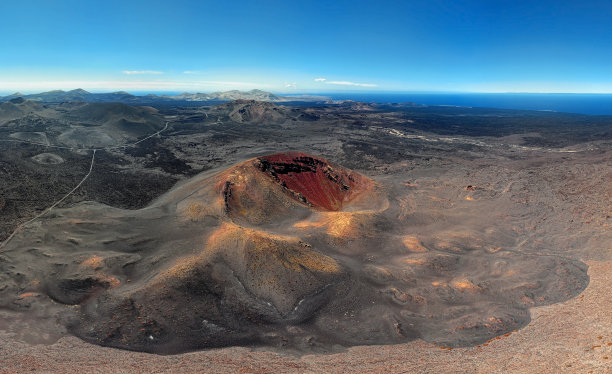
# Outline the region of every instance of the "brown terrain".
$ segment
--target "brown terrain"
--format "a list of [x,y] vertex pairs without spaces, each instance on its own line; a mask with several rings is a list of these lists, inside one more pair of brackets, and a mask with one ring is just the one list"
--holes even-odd
[[[12,102],[23,114],[11,110],[1,128],[14,141],[2,143],[4,169],[22,168],[2,184],[3,225],[14,227],[46,208],[70,189],[52,196],[31,182],[31,176],[55,168],[56,187],[70,184],[92,159],[90,178],[62,204],[22,227],[0,248],[0,372],[474,372],[610,372],[612,356],[612,320],[609,315],[612,254],[609,243],[610,141],[604,134],[607,118],[596,128],[581,125],[581,116],[541,113],[368,105],[295,107],[240,101],[215,107],[140,109],[109,107],[110,117],[89,108],[92,126],[83,119],[83,104],[20,110],[25,102]],[[99,146],[95,161],[88,150],[66,149],[65,131],[87,131],[83,147]],[[172,125],[157,136],[131,147],[116,147],[162,129],[165,120]],[[577,123],[576,129],[549,129],[565,122]],[[110,144],[100,133],[111,132]],[[143,190],[133,189],[135,177]],[[130,197],[141,193],[141,204]],[[29,186],[20,191],[10,184]],[[49,141],[44,147],[34,137]]]

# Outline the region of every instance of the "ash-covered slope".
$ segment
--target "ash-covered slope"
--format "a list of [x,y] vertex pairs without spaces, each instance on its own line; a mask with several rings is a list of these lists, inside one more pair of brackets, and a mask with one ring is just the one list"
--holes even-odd
[[130,212],[90,202],[56,211],[14,238],[0,256],[0,306],[22,312],[36,310],[47,317],[55,315],[64,327],[85,340],[102,345],[160,353],[169,353],[229,345],[270,345],[308,351],[329,350],[336,346],[397,343],[419,338],[451,346],[476,344],[525,325],[529,320],[528,307],[560,301],[576,295],[587,285],[586,267],[578,262],[554,256],[527,255],[511,251],[511,236],[484,237],[480,234],[440,231],[425,240],[413,235],[414,218],[401,213],[404,201],[388,186],[317,157],[297,152],[271,155],[248,160],[227,170],[204,173],[173,189],[147,208]]
[[32,101],[26,100],[20,97],[14,98],[6,102],[0,102],[0,124],[6,121],[22,117],[28,114],[43,110],[43,106]]
[[87,125],[100,126],[108,130],[120,131],[135,136],[140,136],[154,132],[163,127],[163,121],[157,115],[157,110],[150,107],[140,107],[132,106],[120,103],[93,103],[76,107],[67,113],[68,117]]
[[212,109],[211,113],[218,116],[223,116],[236,123],[281,123],[288,119],[289,110],[285,108],[268,102],[238,99],[233,101],[217,105]]
[[156,109],[148,107],[137,107],[119,103],[96,103],[73,102],[60,105],[56,108],[62,113],[61,118],[65,119],[69,124],[58,137],[58,141],[65,145],[80,147],[102,147],[115,145],[134,140],[162,129],[164,124]]
[[58,105],[45,105],[21,98],[14,98],[6,102],[0,102],[0,129],[7,132],[10,137],[36,143],[63,145],[79,148],[99,148],[117,145],[132,141],[160,130],[164,127],[164,122],[156,109],[142,106],[138,107],[120,103],[95,103],[89,104],[83,101],[66,102]]

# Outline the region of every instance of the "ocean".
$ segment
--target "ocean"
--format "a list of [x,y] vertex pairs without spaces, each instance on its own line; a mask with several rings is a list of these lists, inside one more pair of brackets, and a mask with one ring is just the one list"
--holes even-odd
[[524,110],[551,111],[594,115],[612,115],[612,94],[542,94],[520,93],[497,93],[493,94],[477,93],[365,93],[327,93],[321,94],[336,100],[350,100],[381,103],[405,103],[409,102],[428,105],[443,105],[469,107],[477,107]]

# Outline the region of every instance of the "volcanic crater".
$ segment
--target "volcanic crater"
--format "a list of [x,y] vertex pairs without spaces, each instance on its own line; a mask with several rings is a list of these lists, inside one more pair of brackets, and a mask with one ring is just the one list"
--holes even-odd
[[1,254],[0,306],[21,313],[34,311],[59,320],[58,335],[68,332],[94,344],[166,354],[231,345],[270,346],[306,352],[326,352],[353,345],[400,343],[419,338],[448,346],[475,345],[528,324],[530,307],[562,301],[579,294],[587,285],[586,264],[558,256],[517,253],[510,244],[515,238],[508,234],[451,231],[439,228],[425,236],[415,231],[415,217],[403,211],[406,201],[417,197],[315,156],[293,151],[253,158],[223,171],[205,172],[177,186],[144,209],[129,211],[91,202],[56,210],[14,237]]

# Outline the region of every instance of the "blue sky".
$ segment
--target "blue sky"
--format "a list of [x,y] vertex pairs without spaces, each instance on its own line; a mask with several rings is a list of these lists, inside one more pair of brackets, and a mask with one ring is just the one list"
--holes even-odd
[[612,3],[603,1],[497,1],[493,0],[471,1],[292,1],[154,1],[85,1],[20,1],[0,1],[0,92],[83,88],[93,91],[201,91],[258,88],[275,92],[402,91],[537,92],[612,92]]

